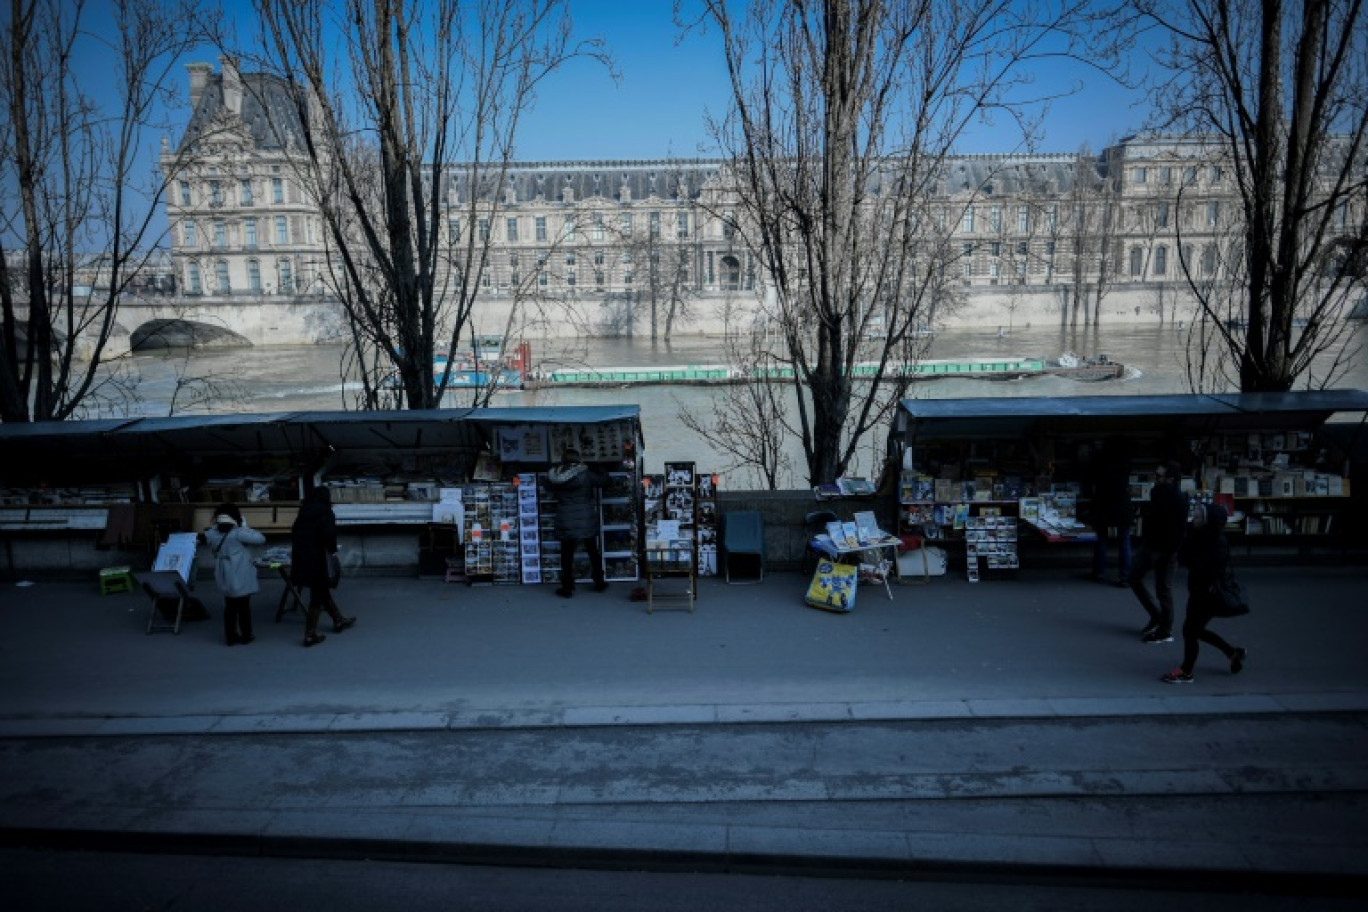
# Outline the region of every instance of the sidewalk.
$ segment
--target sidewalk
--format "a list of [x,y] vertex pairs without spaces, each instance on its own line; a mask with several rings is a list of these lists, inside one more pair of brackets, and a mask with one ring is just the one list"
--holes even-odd
[[[375,855],[400,844],[446,857],[566,859],[647,857],[724,865],[839,861],[842,868],[939,863],[1107,868],[1127,854],[1113,841],[1118,815],[1099,797],[1204,795],[1202,802],[1238,800],[1247,783],[1211,785],[1229,773],[1218,756],[1185,772],[1152,768],[1148,758],[1117,757],[1118,768],[1086,772],[1093,761],[1040,756],[1021,774],[984,792],[1027,816],[1008,826],[974,829],[972,805],[935,804],[910,780],[879,773],[916,745],[940,737],[948,766],[934,776],[974,776],[973,759],[952,753],[967,725],[1020,732],[1050,721],[1113,727],[1168,723],[1199,747],[1211,725],[1306,726],[1343,750],[1286,762],[1317,767],[1316,778],[1291,772],[1273,792],[1326,791],[1340,794],[1334,813],[1360,813],[1368,774],[1357,739],[1368,704],[1368,614],[1361,609],[1367,574],[1358,568],[1243,568],[1255,611],[1218,629],[1251,652],[1246,672],[1232,677],[1219,654],[1205,646],[1192,685],[1164,685],[1157,677],[1179,662],[1181,643],[1144,647],[1138,638],[1144,614],[1128,591],[1087,582],[1061,571],[1022,571],[1017,580],[971,583],[951,575],[922,586],[862,587],[854,613],[836,616],[801,605],[806,582],[793,572],[770,573],[760,585],[734,586],[705,579],[695,613],[656,611],[628,600],[629,583],[562,601],[548,587],[469,587],[424,579],[348,578],[337,598],[357,627],[304,650],[300,615],[272,623],[280,582],[266,579],[254,603],[257,642],[232,649],[222,644],[221,605],[210,580],[198,584],[214,618],[186,625],[180,635],[143,635],[148,603],[141,594],[97,595],[95,583],[43,583],[0,590],[0,769],[49,778],[57,757],[77,769],[93,757],[129,781],[72,787],[50,801],[15,780],[0,804],[0,833],[92,834],[157,842],[202,837],[234,851]],[[733,788],[676,802],[639,784],[624,801],[591,808],[548,773],[555,795],[471,796],[447,780],[400,792],[326,784],[351,762],[411,776],[415,755],[475,744],[508,745],[574,758],[571,740],[617,752],[641,737],[667,741],[678,731],[734,754],[739,732],[778,746],[849,739],[852,761],[873,758],[841,783],[884,781],[853,805],[816,760],[781,773],[783,782],[737,780]],[[1363,877],[1361,844],[1325,851],[1335,824],[1300,806],[1281,818],[1320,833],[1311,850],[1249,853],[1236,831],[1157,849],[1139,831],[1127,837],[1148,848],[1129,863],[1166,870],[1258,870],[1264,857],[1274,872],[1314,855],[1318,870]],[[285,743],[315,768],[308,800],[270,788]],[[1063,830],[1025,843],[1016,827],[1043,803],[1053,808]],[[178,759],[202,768],[200,780],[175,800],[161,793]],[[121,810],[102,806],[80,789],[134,789]],[[1094,801],[1085,819],[1062,814],[1060,802]],[[147,785],[129,755],[151,753]],[[638,801],[661,803],[648,819],[632,809]],[[653,742],[649,764],[677,755]],[[501,789],[532,789],[511,771]],[[208,788],[215,801],[188,812]]]

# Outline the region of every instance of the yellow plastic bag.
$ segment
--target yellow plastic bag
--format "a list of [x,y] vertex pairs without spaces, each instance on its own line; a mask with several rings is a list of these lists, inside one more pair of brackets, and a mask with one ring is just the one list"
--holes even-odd
[[805,599],[807,605],[819,609],[843,613],[851,611],[855,605],[858,583],[858,568],[854,565],[839,563],[826,559],[819,560]]

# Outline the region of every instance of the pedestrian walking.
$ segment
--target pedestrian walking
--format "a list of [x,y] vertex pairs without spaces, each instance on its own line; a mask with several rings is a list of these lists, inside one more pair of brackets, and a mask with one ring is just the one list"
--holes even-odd
[[607,484],[607,476],[582,462],[579,452],[571,447],[563,451],[562,462],[549,470],[547,477],[549,485],[556,497],[555,533],[560,543],[561,569],[560,585],[555,594],[564,598],[573,597],[575,588],[574,559],[578,547],[583,544],[589,559],[594,591],[601,592],[607,588],[599,539],[600,530],[599,511],[596,493]]
[[[1180,489],[1181,467],[1175,460],[1168,460],[1157,466],[1144,521],[1140,549],[1134,560],[1128,582],[1149,617],[1149,621],[1142,631],[1142,642],[1149,644],[1172,642],[1175,613],[1172,588],[1175,574],[1178,551],[1184,539],[1189,511],[1189,502],[1186,494]],[[1146,577],[1154,573],[1154,594],[1147,588]]]
[[1107,439],[1094,458],[1089,475],[1090,506],[1087,519],[1096,534],[1093,559],[1092,579],[1098,582],[1106,582],[1106,564],[1110,542],[1116,541],[1119,573],[1113,582],[1117,587],[1126,587],[1131,571],[1131,527],[1134,517],[1129,480],[1131,465],[1129,443],[1124,438],[1114,437]]
[[317,625],[320,613],[325,610],[333,621],[335,633],[339,633],[356,624],[356,618],[343,616],[330,593],[339,580],[330,570],[330,557],[335,563],[337,552],[336,516],[332,508],[330,495],[327,487],[315,487],[307,495],[291,530],[292,549],[290,579],[295,586],[308,587],[310,593],[306,617],[304,644],[308,648],[322,642],[327,638],[317,633]]
[[214,576],[217,587],[225,599],[224,622],[225,642],[229,646],[250,644],[255,639],[253,634],[250,605],[251,596],[259,590],[258,576],[250,546],[265,544],[265,535],[248,527],[238,507],[231,503],[223,503],[215,509],[214,524],[204,530],[203,535],[214,558]]
[[1224,507],[1216,504],[1199,505],[1193,511],[1191,527],[1179,551],[1179,562],[1188,569],[1187,585],[1188,593],[1185,621],[1182,629],[1184,652],[1181,666],[1161,677],[1166,683],[1191,683],[1201,642],[1206,642],[1221,651],[1228,661],[1231,674],[1242,672],[1248,654],[1243,647],[1235,647],[1208,627],[1220,611],[1219,596],[1215,591],[1216,584],[1227,578],[1229,559],[1229,547],[1223,533],[1228,516]]

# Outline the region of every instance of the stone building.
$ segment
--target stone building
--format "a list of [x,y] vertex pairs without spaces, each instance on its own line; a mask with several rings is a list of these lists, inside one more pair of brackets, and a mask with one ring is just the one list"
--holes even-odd
[[[1220,281],[1236,204],[1230,172],[1199,139],[1132,136],[1096,154],[962,156],[946,162],[928,204],[930,229],[945,234],[953,298],[936,309],[936,323],[999,326],[1068,322],[1075,308],[1087,308],[1076,322],[1184,320],[1192,309],[1185,271],[1199,281]],[[649,314],[674,310],[676,332],[719,330],[728,317],[764,298],[766,277],[738,234],[736,205],[728,201],[722,161],[673,159],[653,161],[527,162],[515,164],[498,185],[474,190],[459,176],[444,189],[446,239],[456,250],[472,231],[489,253],[480,272],[475,332],[502,328],[516,299],[525,314],[539,313],[544,334],[566,331],[553,317],[562,312],[575,330],[609,334],[645,333]],[[202,63],[189,65],[192,117],[176,150],[163,150],[168,171],[179,155],[186,158],[167,194],[173,268],[189,314],[207,308],[229,323],[236,311],[287,306],[305,313],[336,310],[326,291],[327,246],[322,218],[290,162],[303,143],[282,88],[267,75],[239,72],[231,58],[220,58],[220,71]],[[315,341],[338,322],[304,316],[279,341]]]

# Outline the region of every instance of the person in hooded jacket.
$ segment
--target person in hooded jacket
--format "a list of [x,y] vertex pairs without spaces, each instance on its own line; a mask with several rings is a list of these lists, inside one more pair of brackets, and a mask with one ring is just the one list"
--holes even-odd
[[228,646],[249,644],[254,640],[250,608],[251,595],[259,591],[258,576],[250,546],[265,544],[265,535],[248,527],[238,507],[226,502],[215,509],[214,524],[204,531],[203,536],[214,558],[214,577],[218,588],[225,598],[224,625],[225,639]]
[[602,592],[607,588],[599,539],[599,511],[596,493],[607,484],[607,476],[583,463],[577,450],[568,447],[563,453],[561,463],[548,471],[547,478],[549,486],[556,496],[555,533],[560,543],[561,567],[561,582],[556,594],[564,598],[572,597],[575,589],[573,567],[576,550],[582,542],[588,554],[595,591]]
[[336,521],[328,488],[316,487],[307,494],[291,530],[292,550],[290,580],[294,585],[309,588],[310,594],[306,618],[304,645],[309,648],[327,639],[316,632],[320,611],[326,611],[334,622],[334,633],[339,633],[356,624],[356,618],[342,615],[331,595],[331,590],[336,584],[328,570],[328,557],[338,552]]
[[1193,511],[1191,526],[1178,554],[1179,563],[1188,569],[1188,599],[1183,629],[1184,654],[1181,666],[1162,676],[1163,681],[1169,683],[1189,683],[1194,680],[1193,673],[1202,641],[1218,648],[1226,656],[1232,674],[1241,673],[1247,657],[1246,649],[1232,645],[1208,628],[1215,615],[1215,607],[1219,596],[1213,592],[1214,585],[1223,580],[1228,570],[1230,552],[1223,530],[1228,518],[1226,508],[1216,504],[1197,504]]

